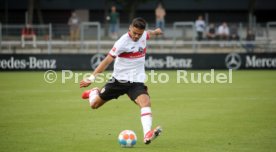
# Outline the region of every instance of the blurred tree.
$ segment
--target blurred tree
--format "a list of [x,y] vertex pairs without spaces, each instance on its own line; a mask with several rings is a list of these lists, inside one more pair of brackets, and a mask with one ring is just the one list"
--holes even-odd
[[[28,15],[27,22],[27,23],[32,24],[34,23],[34,11],[36,8],[36,11],[39,23],[42,25],[44,24],[43,16],[42,13],[41,9],[40,0],[28,0],[28,12],[27,17]],[[47,32],[46,29],[42,29],[41,31],[43,35],[46,35]],[[47,35],[46,37],[48,37]]]
[[116,5],[121,6],[126,14],[128,14],[128,20],[130,21],[134,18],[135,18],[137,8],[138,8],[140,4],[146,3],[150,1],[157,1],[155,0],[105,0],[104,12],[105,22],[105,36],[109,35],[108,34],[108,23],[106,19],[107,15],[108,17],[108,12],[111,6],[112,5]]
[[27,21],[28,23],[32,23],[33,21],[33,13],[35,0],[28,0],[28,15],[27,13],[28,16]]
[[249,28],[251,28],[252,29],[254,21],[254,13],[256,4],[256,0],[251,0],[249,1],[248,10],[248,14],[249,16],[248,21],[249,23],[248,22]]
[[108,15],[108,11],[112,2],[111,0],[105,0],[104,11],[104,34],[107,38],[108,34],[108,20],[106,18]]
[[130,22],[133,18],[135,18],[137,8],[138,8],[140,4],[146,3],[150,1],[157,1],[155,0],[116,0],[117,3],[121,4],[123,8],[128,15],[128,18]]
[[27,22],[31,24],[33,23],[34,17],[34,10],[35,8],[37,12],[37,16],[40,24],[43,24],[44,23],[42,13],[41,11],[40,0],[28,0],[28,18]]

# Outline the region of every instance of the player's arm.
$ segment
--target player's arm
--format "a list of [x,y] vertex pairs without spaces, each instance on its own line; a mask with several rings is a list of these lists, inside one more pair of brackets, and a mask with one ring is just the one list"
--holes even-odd
[[163,34],[162,30],[159,28],[158,28],[154,30],[149,30],[147,31],[150,37]]
[[96,78],[97,75],[105,71],[106,68],[112,63],[114,59],[111,55],[107,55],[104,60],[100,63],[91,75],[90,77],[86,78],[80,82],[80,88],[89,86]]

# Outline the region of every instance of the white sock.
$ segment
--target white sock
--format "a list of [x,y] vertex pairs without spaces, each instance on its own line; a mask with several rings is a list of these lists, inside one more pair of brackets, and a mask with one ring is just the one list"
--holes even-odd
[[92,90],[89,95],[89,102],[91,106],[95,101],[96,96],[99,94],[98,90],[96,89],[94,90]]
[[141,119],[143,130],[144,136],[145,138],[146,133],[151,130],[152,124],[152,118],[151,107],[144,107],[142,108],[141,109]]

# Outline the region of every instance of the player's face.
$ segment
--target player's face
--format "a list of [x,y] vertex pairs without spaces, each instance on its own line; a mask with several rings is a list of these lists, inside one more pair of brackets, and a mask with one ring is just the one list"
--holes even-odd
[[130,25],[129,31],[130,37],[131,35],[132,40],[136,42],[137,41],[140,39],[144,31],[143,29],[139,29],[135,27],[131,26]]

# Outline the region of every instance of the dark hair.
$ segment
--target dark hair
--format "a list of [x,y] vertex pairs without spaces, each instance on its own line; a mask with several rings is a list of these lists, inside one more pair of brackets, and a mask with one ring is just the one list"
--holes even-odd
[[135,18],[133,19],[131,24],[132,26],[137,28],[140,29],[145,29],[146,27],[146,20],[140,17]]

